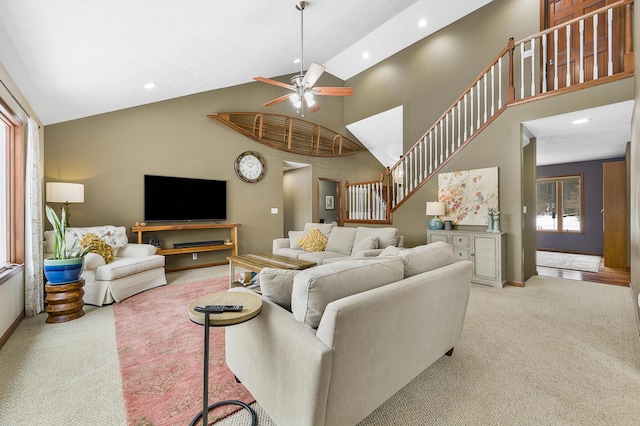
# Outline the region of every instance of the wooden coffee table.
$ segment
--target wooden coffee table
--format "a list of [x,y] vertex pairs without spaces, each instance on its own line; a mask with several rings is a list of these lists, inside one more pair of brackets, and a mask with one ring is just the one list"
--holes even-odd
[[294,270],[301,270],[316,266],[315,262],[300,260],[280,255],[269,253],[261,254],[247,254],[227,257],[229,264],[229,280],[230,288],[233,283],[235,278],[235,267],[237,266],[250,271],[258,273],[264,268],[274,268]]

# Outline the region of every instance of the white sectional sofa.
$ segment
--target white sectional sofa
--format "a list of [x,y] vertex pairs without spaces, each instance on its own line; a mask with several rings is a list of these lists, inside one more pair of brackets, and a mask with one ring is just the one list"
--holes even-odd
[[[472,264],[468,261],[455,262],[451,246],[440,242],[410,249],[390,249],[396,254],[334,262],[301,271],[265,269],[260,274],[263,303],[262,312],[256,318],[241,324],[226,328],[226,362],[229,367],[278,426],[352,426],[360,421],[445,354],[451,355],[461,335],[469,297]],[[229,291],[249,291],[243,287]]]
[[[66,233],[67,248],[70,248],[75,240],[89,233],[95,234],[112,247],[114,254],[114,262],[106,263],[104,258],[96,253],[88,253],[85,258],[84,267],[81,277],[85,280],[83,300],[85,304],[100,306],[120,301],[143,291],[166,284],[164,256],[155,254],[157,249],[152,245],[128,243],[126,227],[104,226],[76,228],[67,228]],[[54,231],[44,231],[45,258],[50,257],[53,251],[54,239]]]
[[[355,258],[376,256],[385,248],[389,246],[403,247],[404,237],[397,234],[397,228],[388,227],[384,228],[368,227],[338,227],[335,222],[330,224],[316,223],[306,223],[303,231],[290,231],[287,238],[273,239],[272,253],[317,263],[319,265]],[[315,252],[306,251],[298,245],[298,241],[314,229],[318,229],[327,239],[326,250]]]

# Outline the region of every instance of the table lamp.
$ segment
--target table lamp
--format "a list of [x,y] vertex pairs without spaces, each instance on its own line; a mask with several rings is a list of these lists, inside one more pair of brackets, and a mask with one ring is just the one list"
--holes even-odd
[[69,219],[71,215],[69,207],[70,203],[84,203],[84,185],[82,184],[62,182],[46,182],[46,202],[62,203],[65,205],[64,208],[66,212],[66,226],[69,226]]
[[429,215],[434,215],[433,219],[430,220],[428,224],[429,229],[434,230],[439,230],[443,229],[444,225],[438,216],[445,214],[445,202],[426,202],[426,215],[431,216]]

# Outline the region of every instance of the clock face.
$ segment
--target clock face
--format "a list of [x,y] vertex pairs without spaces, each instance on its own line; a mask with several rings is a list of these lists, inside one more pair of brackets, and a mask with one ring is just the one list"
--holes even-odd
[[265,164],[260,154],[253,152],[247,151],[238,156],[235,163],[235,169],[236,173],[240,179],[246,182],[252,183],[260,181],[264,177],[265,169]]

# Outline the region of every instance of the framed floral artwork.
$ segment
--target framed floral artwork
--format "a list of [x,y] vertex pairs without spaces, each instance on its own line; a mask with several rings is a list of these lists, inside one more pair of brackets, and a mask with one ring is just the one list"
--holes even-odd
[[498,167],[478,169],[438,174],[438,200],[445,203],[446,213],[442,220],[450,220],[457,225],[488,225],[488,207],[498,211]]

